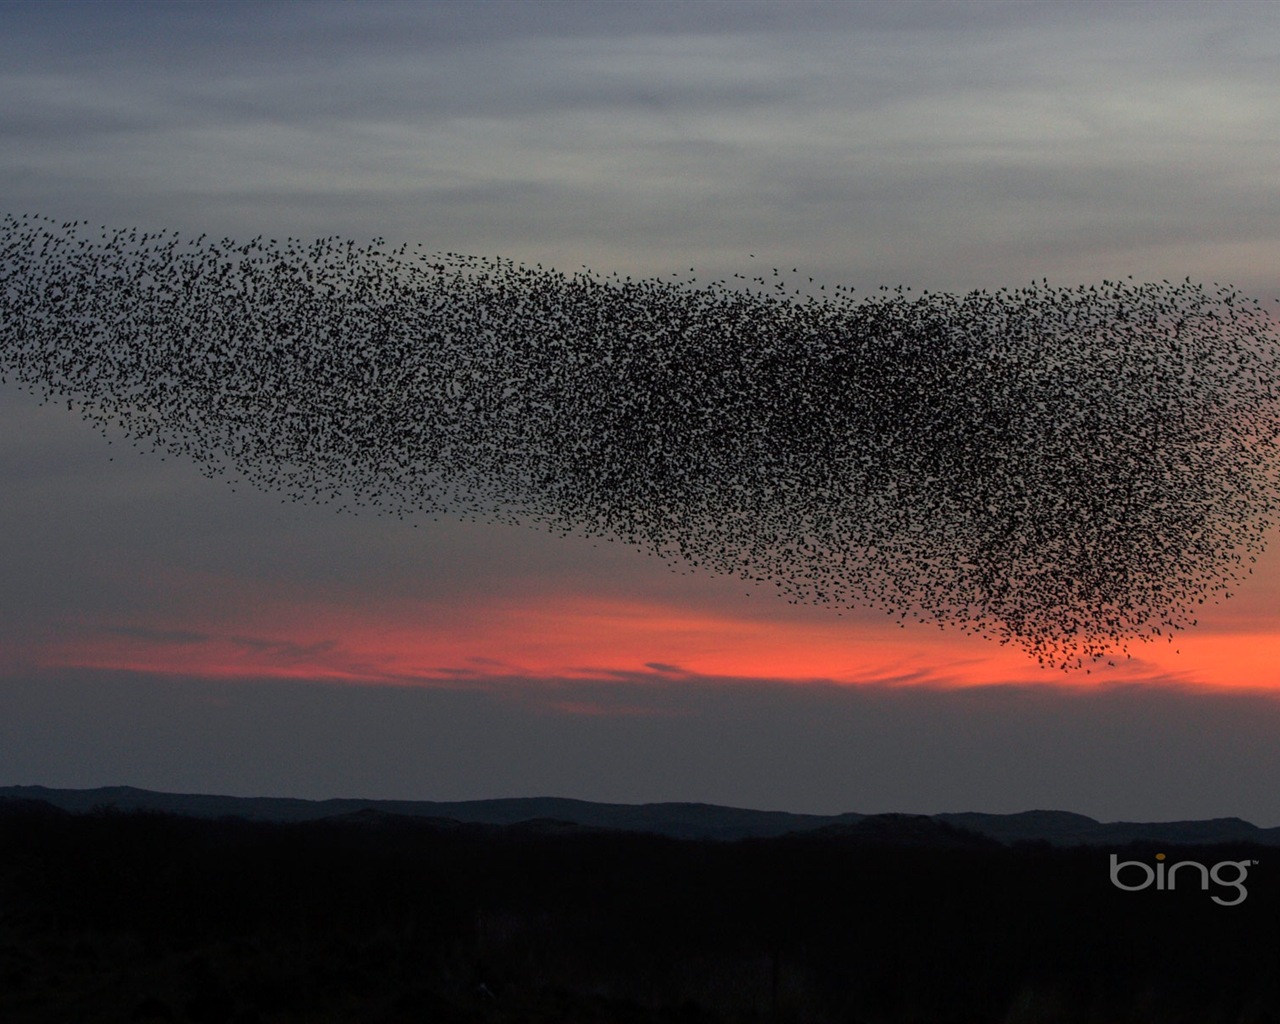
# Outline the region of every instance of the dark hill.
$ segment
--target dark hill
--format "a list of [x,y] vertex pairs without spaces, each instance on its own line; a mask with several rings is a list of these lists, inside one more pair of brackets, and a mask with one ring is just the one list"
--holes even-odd
[[[1042,842],[1057,846],[1095,846],[1147,842],[1174,844],[1248,843],[1280,846],[1280,828],[1260,828],[1234,816],[1200,821],[1102,823],[1085,815],[1053,810],[1033,810],[1013,814],[945,813],[934,815],[867,815],[851,812],[832,816],[746,809],[699,803],[610,804],[554,797],[445,801],[330,799],[326,800],[161,793],[130,787],[107,787],[83,790],[14,786],[0,788],[0,808],[7,801],[36,801],[65,812],[85,813],[97,810],[144,811],[210,819],[227,818],[280,823],[349,818],[358,821],[394,817],[490,825],[511,825],[539,821],[589,829],[646,833],[682,839],[738,840],[835,829],[853,836],[872,837],[878,830],[894,832],[897,842],[922,841],[931,836],[944,845],[954,844],[954,834],[938,829],[927,831],[924,821],[995,839],[1001,843]],[[855,827],[870,820],[861,833]],[[909,830],[920,830],[913,841]]]
[[928,816],[899,814],[869,815],[855,822],[832,824],[798,834],[797,838],[808,840],[836,840],[858,844],[939,848],[973,848],[984,849],[1002,846],[996,839]]

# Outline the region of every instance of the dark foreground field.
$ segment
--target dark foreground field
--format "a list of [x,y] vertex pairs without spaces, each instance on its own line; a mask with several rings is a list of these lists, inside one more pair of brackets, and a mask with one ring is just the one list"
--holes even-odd
[[[113,813],[73,816],[36,803],[0,805],[0,1022],[424,1022],[895,1022],[1280,1024],[1280,891],[1277,850],[1259,846],[1085,848],[1009,847],[926,820],[888,817],[850,828],[739,842],[685,841],[649,835],[597,832],[547,822],[501,827],[368,815],[290,825]],[[1121,892],[1109,880],[1109,853],[1155,865],[1159,849],[1169,861],[1250,861],[1244,902],[1222,907],[1210,897],[1235,898],[1240,890],[1214,883],[1204,892],[1189,869],[1176,891]]]

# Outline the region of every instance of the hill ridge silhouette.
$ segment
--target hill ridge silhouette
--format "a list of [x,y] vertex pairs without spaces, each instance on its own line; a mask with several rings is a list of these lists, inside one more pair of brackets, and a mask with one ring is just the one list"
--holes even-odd
[[158,792],[125,785],[75,789],[22,785],[0,787],[0,807],[38,802],[74,815],[106,810],[161,813],[197,818],[236,818],[253,821],[298,822],[332,819],[355,823],[404,818],[504,826],[556,823],[586,828],[653,834],[682,839],[736,840],[808,833],[871,835],[891,831],[912,831],[922,839],[952,834],[937,828],[922,829],[924,820],[1005,843],[1042,842],[1057,846],[1107,845],[1140,842],[1191,844],[1246,842],[1280,846],[1280,827],[1261,828],[1238,817],[1158,822],[1102,821],[1074,812],[1041,808],[1008,814],[949,812],[930,815],[845,813],[826,815],[732,807],[698,802],[603,803],[564,797],[522,797],[453,801],[340,798],[249,797]]

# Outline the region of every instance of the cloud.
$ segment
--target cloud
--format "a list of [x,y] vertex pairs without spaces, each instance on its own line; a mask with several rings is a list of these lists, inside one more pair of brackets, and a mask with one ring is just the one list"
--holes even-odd
[[[543,5],[524,15],[503,4],[254,8],[211,19],[195,4],[150,13],[145,33],[134,8],[106,4],[65,19],[37,4],[6,9],[7,122],[0,120],[9,203],[59,216],[226,231],[372,235],[430,241],[444,248],[656,274],[693,264],[714,276],[741,269],[747,251],[805,266],[828,282],[958,288],[1022,282],[1030,272],[1087,281],[1120,273],[1230,279],[1251,291],[1269,284],[1247,248],[1264,233],[1280,128],[1269,68],[1278,19],[1262,6],[1185,4],[1157,13],[1146,5],[992,4],[760,5]],[[1152,246],[1211,237],[1230,245],[1211,265],[1168,256]]]

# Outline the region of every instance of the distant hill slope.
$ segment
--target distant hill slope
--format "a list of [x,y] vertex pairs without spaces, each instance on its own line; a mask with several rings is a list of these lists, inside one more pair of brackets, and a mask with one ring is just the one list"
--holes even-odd
[[[1260,828],[1239,818],[1151,823],[1135,822],[1103,822],[1072,812],[1037,810],[1005,815],[970,812],[932,815],[866,815],[853,812],[829,816],[746,809],[696,803],[609,804],[555,797],[495,799],[445,802],[429,801],[338,799],[325,800],[162,793],[125,786],[79,790],[26,786],[0,787],[0,808],[13,801],[41,802],[74,814],[109,808],[121,811],[148,811],[202,818],[232,817],[258,821],[297,822],[326,819],[371,820],[379,816],[403,816],[495,825],[561,822],[594,828],[657,834],[676,838],[730,840],[819,831],[853,837],[902,832],[908,826],[926,842],[931,835],[954,836],[957,828],[1005,843],[1041,841],[1060,846],[1117,845],[1140,841],[1176,844],[1247,842],[1280,846],[1280,828]],[[950,828],[920,829],[924,820]]]

